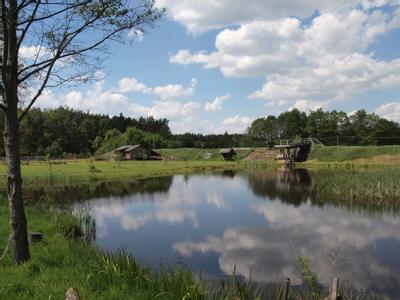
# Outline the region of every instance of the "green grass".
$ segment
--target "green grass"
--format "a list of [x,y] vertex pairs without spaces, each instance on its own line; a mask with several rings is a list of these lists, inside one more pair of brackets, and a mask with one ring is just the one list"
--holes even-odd
[[310,187],[311,199],[323,199],[329,203],[334,203],[346,206],[356,206],[365,209],[392,211],[400,211],[400,168],[375,168],[371,169],[353,169],[355,170],[331,169],[309,171],[314,181]]
[[[192,161],[223,161],[222,155],[218,153],[220,149],[218,148],[209,148],[205,149],[199,148],[181,148],[177,149],[161,149],[155,150],[160,153],[163,157],[175,160]],[[235,161],[240,161],[251,153],[255,149],[251,148],[234,148],[237,153]]]
[[[145,178],[178,174],[195,173],[209,170],[228,169],[235,169],[240,167],[238,162],[212,161],[127,161],[117,162],[113,160],[108,161],[97,161],[81,159],[82,160],[63,160],[48,162],[32,162],[22,165],[22,175],[25,185],[34,184],[39,184],[45,182],[49,182],[60,184],[67,184],[92,181],[100,181],[123,180],[135,178]],[[0,165],[0,172],[3,176],[0,180],[0,184],[5,183],[6,165]]]
[[[400,156],[400,146],[334,146],[330,146],[314,145],[310,153],[309,160],[316,160],[322,162],[342,162],[360,159],[370,159],[378,156],[376,163],[379,163],[379,155],[380,156]],[[381,157],[381,164],[390,163],[390,157],[388,161],[383,161]],[[363,163],[371,163],[371,161],[366,161]]]

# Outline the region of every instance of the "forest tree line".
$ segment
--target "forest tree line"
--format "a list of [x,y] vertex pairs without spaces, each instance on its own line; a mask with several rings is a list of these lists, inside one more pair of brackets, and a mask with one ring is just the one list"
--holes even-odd
[[248,129],[247,133],[255,143],[257,140],[259,145],[267,143],[273,145],[280,139],[307,138],[307,137],[316,138],[325,145],[387,145],[400,144],[400,126],[397,122],[390,121],[373,113],[369,114],[364,110],[359,110],[349,115],[342,111],[324,111],[321,109],[311,111],[307,114],[296,109],[282,113],[276,117],[272,115],[254,120]]
[[[102,115],[79,111],[64,107],[44,111],[37,108],[31,110],[20,126],[21,137],[20,142],[21,154],[25,156],[40,156],[44,155],[59,156],[70,154],[91,155],[108,152],[124,144],[145,144],[153,148],[179,148],[184,147],[209,148],[232,147],[256,147],[271,146],[279,142],[279,140],[300,137],[310,137],[317,138],[325,145],[381,145],[400,144],[400,127],[398,123],[384,119],[375,114],[369,114],[364,109],[349,115],[341,111],[324,111],[320,109],[307,114],[296,109],[282,113],[276,117],[272,115],[254,120],[244,134],[210,134],[206,135],[190,133],[180,134],[172,134],[167,119],[157,119],[150,117],[131,118],[121,115],[111,117],[107,115]],[[0,140],[0,151],[4,154],[3,140]],[[3,128],[4,118],[0,117],[0,127]]]

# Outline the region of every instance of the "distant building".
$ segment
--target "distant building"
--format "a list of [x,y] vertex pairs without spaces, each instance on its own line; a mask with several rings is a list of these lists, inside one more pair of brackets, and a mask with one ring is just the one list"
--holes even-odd
[[218,152],[223,156],[224,160],[229,161],[234,160],[234,158],[237,154],[233,148],[225,148],[227,149],[222,149]]
[[125,145],[118,148],[114,150],[115,153],[119,153],[122,154],[122,158],[125,160],[156,160],[161,159],[161,155],[150,148],[146,146],[141,144],[136,144],[138,145]]

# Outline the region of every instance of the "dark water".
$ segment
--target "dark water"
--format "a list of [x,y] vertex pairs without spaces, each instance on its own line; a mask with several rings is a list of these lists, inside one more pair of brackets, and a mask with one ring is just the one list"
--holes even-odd
[[[205,276],[216,278],[231,273],[235,267],[237,274],[264,284],[279,282],[289,276],[293,284],[301,284],[301,278],[296,258],[300,255],[308,257],[313,271],[317,273],[321,282],[327,284],[333,274],[343,280],[350,280],[355,288],[370,290],[395,300],[400,294],[400,215],[394,212],[375,212],[358,208],[338,207],[329,203],[329,199],[314,199],[308,191],[314,178],[305,170],[290,171],[259,171],[250,173],[226,171],[221,174],[165,177],[116,183],[105,183],[55,190],[53,197],[60,196],[70,204],[76,212],[88,211],[95,221],[94,242],[109,251],[123,247],[129,250],[142,261],[154,267],[161,263],[180,263]],[[36,191],[36,198],[45,191]]]

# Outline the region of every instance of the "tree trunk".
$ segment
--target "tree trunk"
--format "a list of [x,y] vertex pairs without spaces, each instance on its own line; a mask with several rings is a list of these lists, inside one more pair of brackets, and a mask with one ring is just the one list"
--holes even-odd
[[18,83],[17,79],[18,65],[17,30],[16,26],[18,18],[17,0],[8,0],[8,8],[4,1],[2,1],[2,6],[4,38],[3,53],[2,78],[4,86],[3,95],[5,120],[4,129],[4,145],[6,157],[7,173],[7,191],[9,204],[10,222],[10,245],[13,262],[17,264],[25,263],[30,257],[27,230],[27,222],[24,210],[24,206],[22,194],[22,184],[20,160],[19,145],[18,96]]
[[9,110],[5,113],[4,145],[6,154],[7,174],[7,191],[9,204],[10,220],[10,229],[11,239],[10,244],[13,262],[17,264],[20,264],[28,260],[30,257],[28,242],[27,227],[27,222],[24,210],[24,206],[22,194],[22,184],[20,160],[19,148],[18,127],[17,111],[9,106]]

